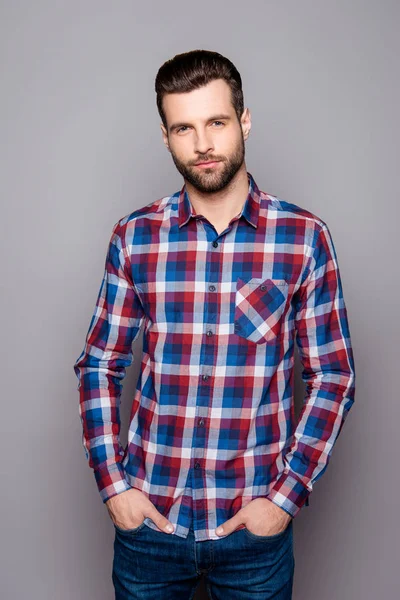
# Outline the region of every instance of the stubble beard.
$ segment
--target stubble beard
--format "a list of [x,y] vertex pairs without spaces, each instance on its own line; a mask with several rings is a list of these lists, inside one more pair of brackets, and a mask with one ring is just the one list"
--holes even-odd
[[[232,180],[243,164],[245,156],[245,147],[244,140],[242,135],[238,144],[234,151],[229,157],[222,160],[222,164],[208,170],[200,169],[195,166],[187,165],[178,159],[171,149],[170,151],[172,158],[177,169],[184,179],[192,185],[197,190],[203,194],[214,193],[223,190]],[[202,160],[200,156],[198,160]]]

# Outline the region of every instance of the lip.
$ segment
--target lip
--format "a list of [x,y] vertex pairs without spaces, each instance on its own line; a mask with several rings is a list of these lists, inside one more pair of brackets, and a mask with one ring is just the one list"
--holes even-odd
[[221,161],[208,161],[210,162],[198,163],[194,166],[200,167],[204,167],[203,168],[207,167],[211,167],[219,163]]

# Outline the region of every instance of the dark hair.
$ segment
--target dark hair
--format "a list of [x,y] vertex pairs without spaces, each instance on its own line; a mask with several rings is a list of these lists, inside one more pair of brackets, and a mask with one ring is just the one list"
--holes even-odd
[[157,96],[156,100],[159,114],[166,129],[167,124],[162,102],[165,94],[190,92],[206,85],[212,80],[221,79],[225,80],[231,89],[231,100],[239,121],[244,109],[244,102],[241,76],[232,62],[227,58],[216,52],[201,49],[197,49],[185,53],[179,54],[168,60],[160,67],[155,80],[155,89]]

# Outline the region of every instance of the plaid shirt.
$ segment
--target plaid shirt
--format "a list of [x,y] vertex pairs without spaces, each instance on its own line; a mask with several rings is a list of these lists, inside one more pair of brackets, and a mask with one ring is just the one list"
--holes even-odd
[[[196,541],[219,538],[214,529],[255,498],[264,496],[295,518],[325,470],[335,442],[355,398],[355,373],[348,321],[335,249],[326,223],[307,210],[259,190],[251,173],[247,173],[249,184],[248,195],[241,211],[219,235],[207,219],[193,210],[186,187],[130,213],[114,224],[106,256],[104,274],[82,353],[74,364],[79,389],[79,412],[83,428],[83,444],[103,502],[132,487],[141,490],[175,526],[174,534],[186,538],[192,522]],[[132,343],[137,337],[144,322],[141,366],[132,405],[127,448],[121,447],[119,406],[123,378],[133,359]],[[302,375],[306,388],[304,404],[297,420],[294,411],[294,344],[296,340],[303,368]],[[157,529],[152,519],[145,517],[145,525]]]

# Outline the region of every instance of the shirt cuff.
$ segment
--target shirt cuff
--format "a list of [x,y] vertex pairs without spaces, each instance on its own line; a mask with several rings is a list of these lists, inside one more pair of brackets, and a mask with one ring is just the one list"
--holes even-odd
[[309,500],[310,490],[291,473],[285,471],[277,480],[274,486],[266,497],[268,499],[292,516],[294,518],[299,512],[303,505],[309,506]]
[[96,481],[103,503],[107,502],[111,497],[128,490],[132,488],[126,480],[124,468],[120,462],[95,470],[94,473]]

